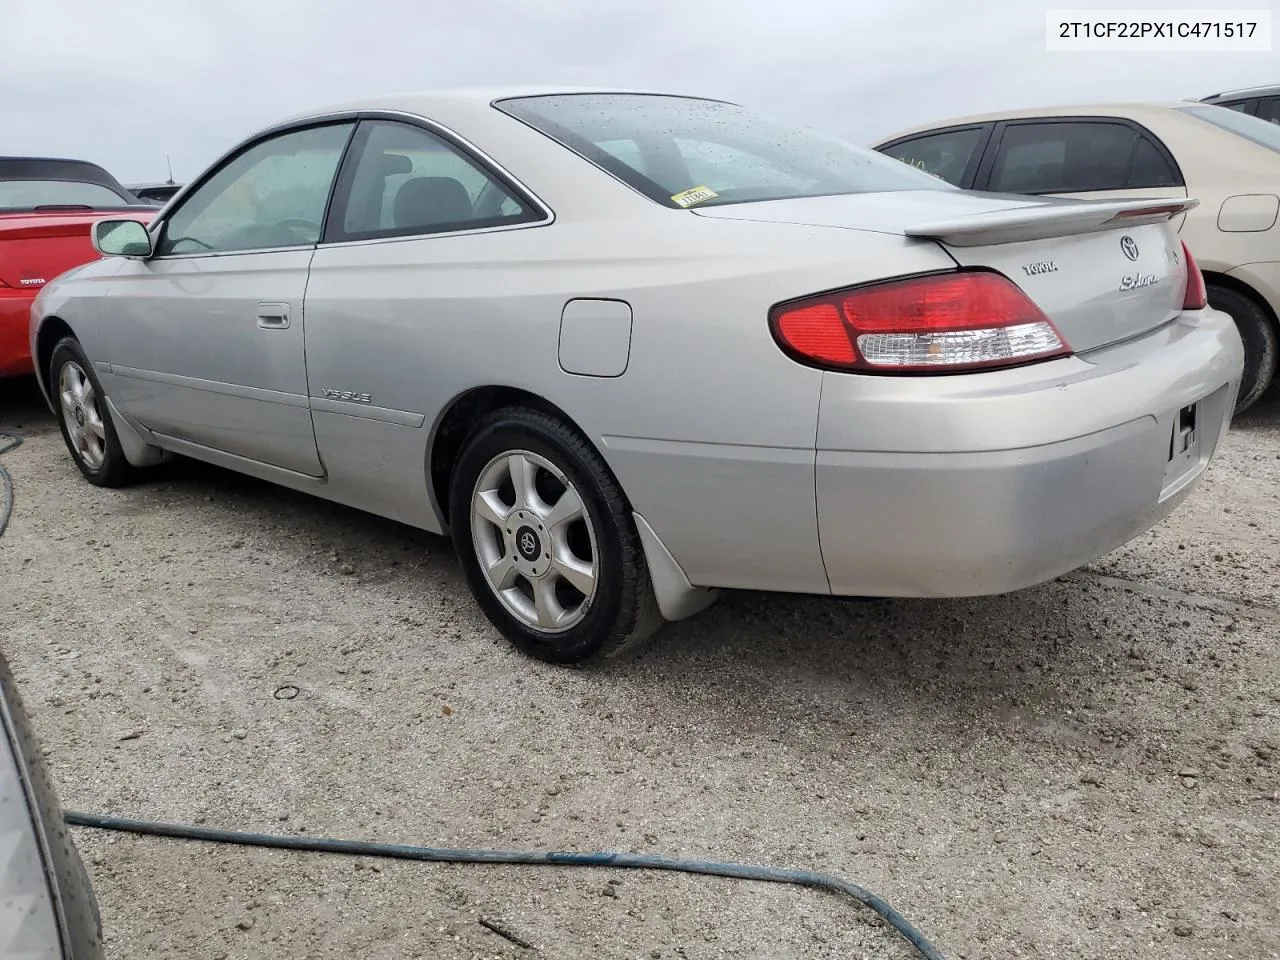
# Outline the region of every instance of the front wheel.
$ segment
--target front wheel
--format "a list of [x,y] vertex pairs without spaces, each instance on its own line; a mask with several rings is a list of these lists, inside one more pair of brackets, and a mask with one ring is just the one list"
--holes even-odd
[[640,541],[623,493],[599,454],[574,430],[555,416],[525,406],[498,410],[476,426],[463,447],[451,479],[450,516],[453,540],[471,590],[485,615],[515,647],[540,660],[560,664],[579,664],[615,656],[651,634],[661,623]]
[[133,479],[134,471],[126,458],[108,411],[101,385],[79,342],[70,336],[56,344],[52,355],[49,374],[57,419],[63,438],[79,470],[93,484],[105,487],[121,487]]
[[1280,355],[1276,328],[1271,319],[1259,304],[1250,297],[1230,287],[1208,285],[1207,296],[1210,306],[1231,316],[1243,341],[1245,358],[1243,375],[1234,412],[1239,413],[1253,405],[1269,387],[1275,376]]

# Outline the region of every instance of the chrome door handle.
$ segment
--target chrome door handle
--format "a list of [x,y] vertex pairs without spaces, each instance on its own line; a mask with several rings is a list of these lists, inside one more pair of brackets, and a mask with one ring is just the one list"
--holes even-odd
[[288,304],[280,303],[259,303],[257,310],[257,324],[260,328],[269,329],[281,329],[288,328],[290,324]]

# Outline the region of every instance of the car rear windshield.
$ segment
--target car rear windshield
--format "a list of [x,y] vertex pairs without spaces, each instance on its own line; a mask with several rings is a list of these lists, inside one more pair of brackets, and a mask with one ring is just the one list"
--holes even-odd
[[1223,107],[1206,105],[1200,106],[1179,107],[1182,111],[1217,127],[1242,137],[1254,143],[1280,153],[1280,125]]
[[820,133],[786,124],[728,103],[684,97],[638,94],[572,94],[522,97],[503,100],[495,106],[554,139],[657,202],[679,208],[830,195],[909,190],[947,190],[958,189],[933,176],[875,152]]
[[128,205],[129,201],[109,188],[102,185],[80,181],[60,180],[16,180],[0,180],[0,211],[27,211],[49,206],[65,206],[99,208],[115,208]]

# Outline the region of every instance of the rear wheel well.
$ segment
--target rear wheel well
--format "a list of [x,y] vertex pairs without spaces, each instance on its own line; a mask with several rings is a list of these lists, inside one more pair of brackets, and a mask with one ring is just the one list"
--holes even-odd
[[64,321],[54,315],[44,319],[37,336],[35,365],[41,381],[45,383],[48,395],[52,397],[56,388],[49,380],[52,355],[57,343],[66,337],[75,337],[74,332]]
[[1235,322],[1244,344],[1245,363],[1234,412],[1239,413],[1250,408],[1275,383],[1280,362],[1280,326],[1277,322],[1277,310],[1251,287],[1237,278],[1211,272],[1205,279],[1209,304],[1230,314]]
[[447,532],[449,521],[449,488],[456,462],[468,435],[474,425],[489,413],[506,406],[518,405],[542,411],[561,420],[586,439],[586,435],[572,418],[554,404],[535,394],[518,388],[499,386],[487,386],[473,389],[457,397],[441,416],[432,439],[428,463],[432,498]]
[[1275,310],[1255,289],[1245,282],[1237,278],[1224,274],[1207,270],[1202,272],[1206,285],[1212,285],[1229,289],[1253,301],[1264,313],[1268,318],[1272,326],[1280,333],[1280,321]]

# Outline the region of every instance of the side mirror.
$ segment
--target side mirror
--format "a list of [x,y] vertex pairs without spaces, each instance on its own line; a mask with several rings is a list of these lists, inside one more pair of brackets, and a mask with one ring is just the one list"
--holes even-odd
[[92,241],[95,248],[101,255],[109,257],[148,258],[153,254],[152,240],[146,226],[138,220],[126,219],[108,219],[95,222],[92,232]]

